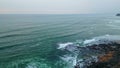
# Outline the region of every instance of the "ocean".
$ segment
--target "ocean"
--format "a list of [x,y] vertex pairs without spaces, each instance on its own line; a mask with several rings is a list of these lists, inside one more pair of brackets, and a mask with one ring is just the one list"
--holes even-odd
[[78,54],[77,55],[69,54],[69,52],[64,50],[63,52],[62,48],[64,48],[68,45],[73,45],[82,46],[84,47],[86,43],[89,44],[89,42],[94,41],[96,37],[103,37],[110,36],[108,37],[115,36],[113,39],[115,39],[115,40],[120,38],[120,17],[110,14],[98,14],[100,15],[94,14],[1,14],[0,17],[0,68],[74,68],[74,66],[76,63],[76,58]]

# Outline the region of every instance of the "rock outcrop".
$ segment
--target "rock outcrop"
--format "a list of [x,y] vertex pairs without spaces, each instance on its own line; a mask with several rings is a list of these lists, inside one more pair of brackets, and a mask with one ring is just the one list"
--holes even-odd
[[116,14],[116,16],[120,16],[120,12],[119,14]]
[[[83,67],[80,67],[83,68],[120,68],[120,44],[114,43],[110,44],[103,44],[88,46],[86,47],[88,50],[93,51],[94,54],[94,50],[97,54],[98,52],[100,53],[96,55],[96,58],[92,57],[87,58],[82,61],[83,63],[84,61],[84,63]],[[78,64],[73,68],[80,68],[78,65],[79,64],[81,63],[79,62],[76,63]]]
[[72,66],[74,67],[72,68],[120,68],[120,40],[119,36],[110,36],[106,35],[108,36],[103,36],[94,38],[83,42],[82,45],[83,43],[83,47],[80,43],[80,45],[78,45],[71,43],[67,44],[69,43],[67,43],[64,48],[59,48],[65,52],[66,52],[68,53],[64,55],[62,59],[64,60],[65,59],[66,61],[66,58],[68,63],[70,62],[74,62]]

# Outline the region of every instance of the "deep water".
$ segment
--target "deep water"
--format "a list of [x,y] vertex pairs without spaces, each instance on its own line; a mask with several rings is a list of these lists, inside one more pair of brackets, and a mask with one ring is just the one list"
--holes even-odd
[[[60,48],[59,46],[60,44],[62,49],[63,48],[69,44],[76,44],[79,46],[84,46],[85,41],[86,43],[91,42],[91,40],[87,40],[95,37],[111,35],[109,36],[118,36],[112,39],[117,40],[119,40],[120,36],[117,35],[120,35],[120,17],[118,17],[114,15],[109,15],[101,14],[103,15],[89,14],[70,14],[72,15],[66,14],[59,15],[55,14],[10,14],[1,14],[0,17],[0,68],[73,68],[75,58],[69,57],[64,59],[68,61],[68,62],[65,61],[61,59],[62,56],[66,54],[68,54],[68,52],[63,51],[58,48]],[[72,60],[69,59],[72,58]]]

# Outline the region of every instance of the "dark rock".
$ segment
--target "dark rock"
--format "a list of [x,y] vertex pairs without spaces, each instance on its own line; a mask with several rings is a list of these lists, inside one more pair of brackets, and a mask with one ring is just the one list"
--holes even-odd
[[94,63],[90,63],[92,64],[86,67],[89,68],[120,68],[120,52],[119,47],[120,49],[120,44],[115,44],[113,45],[105,45],[102,47],[101,47],[104,51],[105,49],[105,54],[100,54],[102,55],[98,56],[98,61]]
[[[70,45],[66,46],[64,50],[69,52],[72,56],[73,58],[73,55],[78,57],[74,59],[76,59],[76,66],[75,64],[74,68],[120,68],[120,41],[104,41],[104,43],[97,44],[93,44],[89,46],[81,47],[83,46],[78,46]],[[101,39],[100,42],[102,41],[103,42]],[[105,43],[106,42],[108,43]]]
[[74,68],[81,68],[79,67],[81,66],[78,65],[74,66]]
[[120,16],[120,12],[119,14],[116,14],[116,16]]
[[[78,47],[78,48],[80,51],[80,56],[84,56],[82,57],[88,56],[88,58],[83,58],[85,59],[81,62],[84,64],[82,68],[120,68],[120,44],[114,43],[110,44],[103,44],[95,45],[84,47]],[[80,64],[80,62],[77,62],[77,64],[74,68],[80,68],[80,66],[78,64]],[[96,57],[92,57],[91,53],[92,54],[97,54],[97,56]]]

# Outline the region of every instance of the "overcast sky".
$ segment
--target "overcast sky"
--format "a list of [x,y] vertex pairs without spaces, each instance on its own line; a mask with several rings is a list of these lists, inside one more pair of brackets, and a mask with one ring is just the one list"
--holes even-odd
[[120,0],[0,0],[0,14],[9,13],[22,14],[26,13],[33,14],[67,14],[65,13],[70,14],[81,14],[96,13],[115,13],[120,12]]

